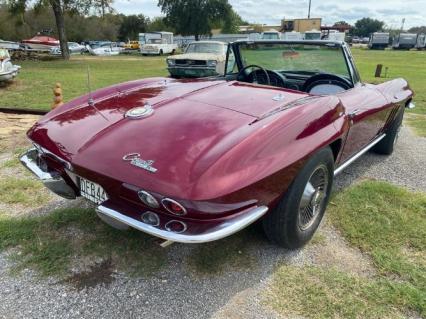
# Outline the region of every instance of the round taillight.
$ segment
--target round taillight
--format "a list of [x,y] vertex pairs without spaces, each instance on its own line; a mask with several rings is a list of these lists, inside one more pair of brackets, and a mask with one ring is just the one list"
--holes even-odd
[[142,190],[138,192],[139,199],[146,205],[152,208],[157,208],[159,207],[159,203],[154,196],[149,193],[145,191]]
[[187,227],[185,223],[181,221],[173,220],[172,220],[167,223],[166,222],[165,229],[168,231],[175,233],[182,233],[186,231]]
[[184,215],[188,212],[186,210],[181,204],[174,200],[167,198],[166,198],[162,200],[162,204],[165,209],[171,213],[177,215]]
[[141,219],[143,222],[152,226],[157,226],[160,224],[160,220],[158,215],[156,213],[150,211],[144,212],[141,217]]

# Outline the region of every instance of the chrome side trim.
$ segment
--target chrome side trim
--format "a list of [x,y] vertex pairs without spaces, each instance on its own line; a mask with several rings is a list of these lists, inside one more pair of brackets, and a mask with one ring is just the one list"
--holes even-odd
[[383,134],[381,135],[370,143],[349,159],[337,168],[334,172],[334,176],[338,175],[340,173],[346,168],[350,165],[365,153],[379,142],[387,135],[385,134]]
[[205,233],[197,235],[187,235],[183,233],[174,233],[149,225],[102,205],[101,205],[96,208],[97,213],[105,215],[118,221],[148,234],[167,240],[184,243],[203,243],[218,240],[231,235],[246,227],[260,218],[268,211],[268,207],[264,206],[256,207],[233,219],[226,221]]

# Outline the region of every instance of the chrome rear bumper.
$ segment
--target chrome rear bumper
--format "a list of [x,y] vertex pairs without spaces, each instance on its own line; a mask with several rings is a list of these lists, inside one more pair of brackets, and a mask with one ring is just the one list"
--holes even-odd
[[124,226],[127,225],[146,233],[169,241],[184,243],[203,243],[222,239],[235,233],[251,224],[260,218],[268,211],[268,207],[262,206],[253,208],[244,213],[239,215],[233,219],[229,219],[201,234],[191,234],[187,231],[183,233],[177,233],[144,223],[105,206],[101,205],[96,208],[98,214],[104,221],[109,220],[115,223],[114,228],[118,223]]
[[41,180],[46,187],[56,194],[67,199],[75,199],[77,196],[73,188],[67,184],[65,180],[61,177],[59,173],[55,172],[47,172],[42,169],[39,165],[39,151],[35,148],[31,148],[25,153],[20,157],[20,162],[31,172]]

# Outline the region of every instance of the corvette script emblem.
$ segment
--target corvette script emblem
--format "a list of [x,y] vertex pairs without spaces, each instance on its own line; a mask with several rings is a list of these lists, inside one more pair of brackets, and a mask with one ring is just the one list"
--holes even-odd
[[150,172],[154,173],[158,170],[151,165],[155,162],[152,160],[144,160],[140,158],[140,154],[138,153],[131,153],[124,156],[123,155],[123,160],[128,161],[130,161],[130,164],[146,170]]

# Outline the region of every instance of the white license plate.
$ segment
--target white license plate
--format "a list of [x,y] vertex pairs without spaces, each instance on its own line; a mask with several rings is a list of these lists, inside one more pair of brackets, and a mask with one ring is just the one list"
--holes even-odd
[[82,196],[91,201],[97,204],[100,204],[108,199],[108,197],[105,191],[100,185],[85,179],[81,177],[79,177],[80,189],[81,196]]

